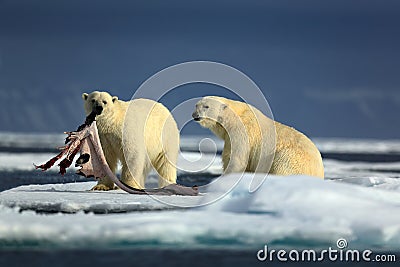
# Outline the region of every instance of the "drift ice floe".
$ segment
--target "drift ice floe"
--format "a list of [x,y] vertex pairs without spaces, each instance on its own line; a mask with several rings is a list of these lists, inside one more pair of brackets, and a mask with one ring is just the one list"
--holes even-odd
[[95,118],[97,114],[94,111],[86,117],[85,123],[79,126],[76,132],[65,132],[67,135],[64,146],[60,148],[61,152],[44,164],[34,167],[37,169],[41,169],[45,171],[53,166],[58,160],[62,159],[58,165],[60,169],[60,174],[64,175],[66,173],[66,169],[71,166],[75,156],[79,152],[80,156],[76,161],[76,166],[81,168],[77,170],[77,174],[87,177],[94,177],[98,179],[107,176],[120,188],[125,191],[132,194],[143,194],[166,195],[186,195],[191,196],[198,195],[198,187],[196,186],[191,187],[175,184],[168,185],[162,188],[150,189],[138,189],[127,185],[118,179],[109,167],[105,158],[101,145],[96,124]]

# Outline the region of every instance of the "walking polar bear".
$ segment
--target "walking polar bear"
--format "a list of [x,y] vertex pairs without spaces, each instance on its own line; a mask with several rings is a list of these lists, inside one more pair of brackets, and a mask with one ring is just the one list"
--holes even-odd
[[[149,99],[137,99],[126,102],[122,101],[106,92],[101,92],[95,91],[89,94],[87,93],[82,94],[86,115],[89,115],[94,109],[97,113],[96,119],[101,145],[108,164],[111,170],[115,173],[117,168],[118,160],[122,165],[121,181],[132,187],[139,188],[144,188],[147,175],[153,167],[159,175],[159,187],[163,187],[167,185],[176,183],[176,164],[179,151],[179,132],[176,123],[168,109],[161,104]],[[98,183],[92,190],[109,190],[114,188],[114,185],[110,178],[104,177],[99,179]]]
[[324,169],[320,153],[312,141],[303,134],[293,128],[286,126],[267,117],[254,107],[246,103],[231,100],[221,97],[210,96],[202,98],[197,104],[192,116],[200,125],[211,130],[215,134],[225,141],[222,156],[224,173],[244,172],[269,173],[279,175],[292,175],[301,174],[324,178]]

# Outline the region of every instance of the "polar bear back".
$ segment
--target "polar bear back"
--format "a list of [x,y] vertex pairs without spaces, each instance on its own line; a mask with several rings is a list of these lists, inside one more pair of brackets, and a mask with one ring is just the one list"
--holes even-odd
[[[124,123],[123,131],[130,134],[128,135],[123,135],[123,147],[137,146],[144,143],[149,157],[153,158],[164,151],[168,151],[169,147],[179,147],[179,132],[176,123],[168,109],[162,104],[149,99],[135,99],[128,102],[125,102],[126,108],[125,122]],[[147,116],[143,116],[143,114],[147,114]]]
[[276,147],[274,161],[271,167],[270,173],[282,175],[305,174],[312,176],[323,178],[324,176],[324,169],[321,154],[315,145],[307,136],[293,128],[277,122],[275,122],[277,137]]

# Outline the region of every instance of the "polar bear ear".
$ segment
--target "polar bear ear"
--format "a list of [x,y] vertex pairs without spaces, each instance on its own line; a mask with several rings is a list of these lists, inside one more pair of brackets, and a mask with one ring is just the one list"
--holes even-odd
[[221,124],[225,123],[224,122],[224,118],[222,117],[224,117],[223,113],[224,114],[227,107],[229,107],[225,104],[222,104],[221,107],[221,112],[223,112],[219,114],[222,114],[217,117],[217,121]]
[[88,96],[88,94],[87,93],[83,93],[82,96],[82,97],[83,100],[87,100]]
[[225,112],[228,106],[225,104],[221,104],[220,108],[220,112]]
[[118,98],[119,97],[116,96],[112,97],[112,101],[114,104],[117,99],[118,101]]

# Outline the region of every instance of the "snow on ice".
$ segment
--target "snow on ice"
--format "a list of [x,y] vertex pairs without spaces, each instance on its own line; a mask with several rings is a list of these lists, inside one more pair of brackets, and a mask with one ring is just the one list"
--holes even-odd
[[[219,201],[198,208],[169,210],[173,208],[149,196],[130,195],[121,191],[107,192],[87,192],[94,183],[83,183],[56,185],[25,186],[0,193],[0,244],[10,247],[27,246],[34,244],[39,247],[132,246],[167,246],[193,248],[205,246],[210,247],[257,247],[266,243],[284,246],[295,246],[299,244],[320,248],[333,245],[338,238],[346,238],[352,247],[364,247],[384,249],[400,249],[400,193],[396,192],[331,181],[325,181],[307,176],[268,177],[260,188],[253,195],[248,192],[249,181],[253,178],[253,174],[246,174],[241,179],[239,184]],[[213,195],[225,190],[224,185],[237,176],[229,175],[206,187],[206,193],[198,197],[168,196],[177,202],[199,204],[206,202]],[[45,211],[53,211],[58,210],[67,212],[88,211],[98,211],[115,212],[148,210],[144,212],[133,212],[121,214],[98,215],[81,212],[74,214],[43,215],[30,211],[20,212],[21,209]]]

